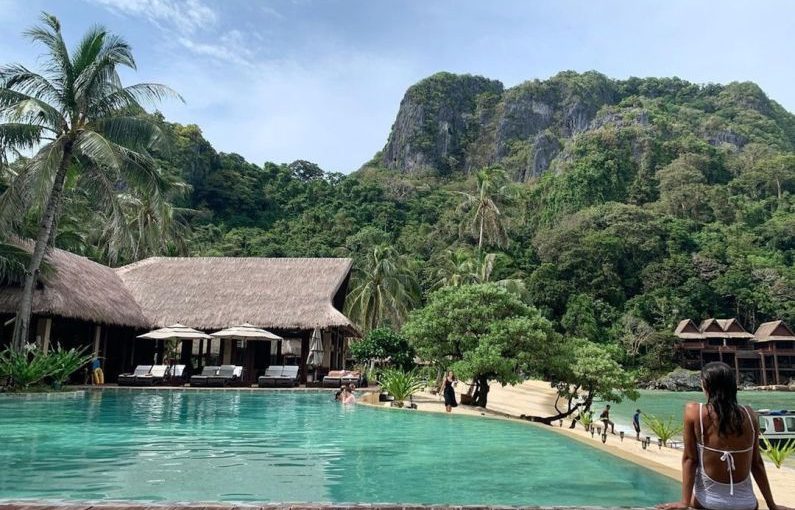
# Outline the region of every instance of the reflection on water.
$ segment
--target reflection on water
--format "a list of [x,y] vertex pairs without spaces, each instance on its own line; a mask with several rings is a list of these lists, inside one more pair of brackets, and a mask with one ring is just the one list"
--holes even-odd
[[471,504],[648,505],[677,497],[676,483],[537,427],[517,423],[339,405],[326,393],[171,392],[91,392],[84,401],[0,401],[0,462],[15,469],[0,470],[0,498],[38,498],[84,500],[118,499],[149,501],[395,502]]

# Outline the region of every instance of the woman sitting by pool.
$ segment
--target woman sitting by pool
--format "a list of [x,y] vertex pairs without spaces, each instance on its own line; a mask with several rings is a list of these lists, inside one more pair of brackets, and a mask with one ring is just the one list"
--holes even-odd
[[753,412],[737,404],[737,389],[734,371],[726,364],[721,362],[711,362],[703,367],[701,377],[702,386],[707,398],[707,405],[691,403],[686,405],[684,413],[684,451],[682,465],[683,476],[681,501],[660,505],[659,509],[700,508],[712,510],[755,510],[758,506],[751,480],[752,474],[770,510],[786,508],[775,504],[770,488],[764,464],[759,449],[759,435],[757,418]]

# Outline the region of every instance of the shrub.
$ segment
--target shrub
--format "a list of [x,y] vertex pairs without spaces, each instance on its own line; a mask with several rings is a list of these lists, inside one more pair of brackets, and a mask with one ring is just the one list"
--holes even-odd
[[593,411],[583,411],[580,416],[580,422],[584,427],[586,431],[589,431],[593,423]]
[[0,353],[0,379],[5,379],[12,390],[27,390],[33,386],[43,384],[50,381],[61,384],[67,380],[70,375],[90,360],[91,356],[85,354],[86,348],[78,349],[63,349],[59,346],[47,353],[39,349],[33,344],[28,344],[25,349],[19,350],[8,348]]
[[670,439],[682,432],[684,427],[681,421],[673,416],[670,416],[666,421],[653,415],[643,415],[644,424],[661,440],[665,446]]
[[406,372],[395,369],[390,369],[383,372],[381,376],[381,388],[393,396],[397,405],[402,407],[403,402],[422,389],[424,385],[420,377],[413,371]]
[[786,458],[795,452],[795,440],[790,440],[785,443],[780,443],[777,445],[773,445],[763,434],[761,437],[765,446],[762,451],[774,464],[779,470]]

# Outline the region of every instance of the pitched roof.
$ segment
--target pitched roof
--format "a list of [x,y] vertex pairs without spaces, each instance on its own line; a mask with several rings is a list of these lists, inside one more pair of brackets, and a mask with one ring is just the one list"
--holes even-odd
[[680,321],[676,328],[674,332],[675,336],[681,339],[703,339],[704,337],[701,333],[698,328],[695,324],[691,319],[685,319]]
[[357,329],[332,303],[349,274],[352,264],[351,259],[333,258],[245,258],[211,257],[180,258],[154,257],[116,269],[116,273],[139,305],[148,322],[155,327],[163,327],[176,322],[198,329],[219,329],[248,322],[260,328],[307,329],[318,327],[344,327],[355,335]]
[[779,341],[777,340],[791,341],[795,341],[795,334],[789,326],[783,320],[777,320],[761,324],[755,333],[754,338],[756,342]]
[[699,330],[705,338],[753,338],[752,334],[747,332],[737,320],[733,318],[729,319],[717,319],[712,318],[703,320],[699,328]]
[[[48,263],[55,269],[51,274],[41,277],[39,284],[34,291],[32,313],[39,315],[52,315],[89,321],[101,324],[140,327],[148,327],[148,323],[136,301],[112,269],[85,258],[60,249],[51,249],[47,256]],[[22,291],[21,286],[0,286],[0,312],[15,314]],[[30,249],[29,243],[21,242],[22,247]]]

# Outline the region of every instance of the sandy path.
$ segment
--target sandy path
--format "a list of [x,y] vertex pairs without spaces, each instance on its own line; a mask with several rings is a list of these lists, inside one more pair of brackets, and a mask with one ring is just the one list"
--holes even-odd
[[[521,415],[546,415],[554,413],[555,392],[548,383],[541,381],[527,381],[519,385],[503,387],[496,383],[490,386],[489,403],[486,409],[460,405],[453,410],[453,414],[480,415],[511,420]],[[609,435],[604,445],[598,435],[591,436],[579,425],[574,430],[567,428],[571,420],[566,420],[564,427],[550,427],[555,431],[599,449],[636,463],[670,477],[681,480],[681,448],[677,449],[665,447],[661,448],[655,443],[644,450],[639,442],[634,439],[634,433],[627,431],[624,440],[620,440],[619,435]],[[772,463],[767,463],[767,472],[777,504],[795,507],[795,469],[785,466],[778,470]],[[413,398],[419,410],[429,412],[444,412],[443,398],[439,395],[423,392]],[[456,390],[459,395],[467,390],[467,386],[460,383]],[[765,504],[756,488],[761,507]],[[528,424],[532,426],[545,426],[538,424]],[[617,433],[622,428],[617,427]]]

